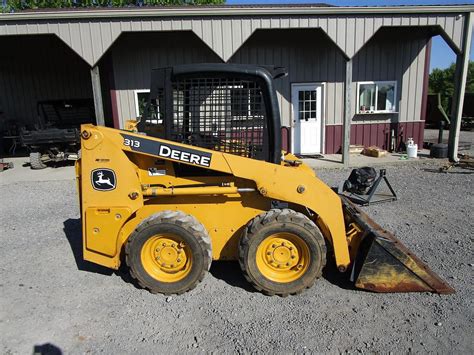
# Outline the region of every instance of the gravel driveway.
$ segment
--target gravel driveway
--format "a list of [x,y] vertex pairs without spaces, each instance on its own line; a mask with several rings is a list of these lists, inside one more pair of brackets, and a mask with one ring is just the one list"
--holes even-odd
[[[214,263],[210,273],[196,289],[184,295],[169,297],[151,294],[133,285],[125,271],[116,272],[82,261],[80,222],[74,180],[9,183],[0,185],[1,206],[0,213],[0,353],[30,354],[34,350],[54,353],[57,349],[69,353],[107,353],[258,352],[264,353],[293,352],[405,353],[410,352],[473,353],[473,277],[474,269],[473,174],[442,174],[426,171],[437,166],[412,164],[388,168],[388,176],[399,196],[399,201],[365,208],[383,226],[395,232],[397,236],[457,290],[455,295],[442,296],[425,293],[411,294],[375,294],[352,289],[330,268],[315,286],[301,295],[286,298],[268,297],[253,291],[243,278],[237,263]],[[325,170],[318,175],[332,185],[347,177],[349,171]]]

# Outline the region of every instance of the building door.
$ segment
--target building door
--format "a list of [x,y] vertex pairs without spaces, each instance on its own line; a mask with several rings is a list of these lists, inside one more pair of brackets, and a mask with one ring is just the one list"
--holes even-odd
[[322,84],[292,84],[292,91],[293,121],[294,126],[293,135],[293,152],[300,154],[317,154],[322,152],[322,129],[323,125],[322,120]]

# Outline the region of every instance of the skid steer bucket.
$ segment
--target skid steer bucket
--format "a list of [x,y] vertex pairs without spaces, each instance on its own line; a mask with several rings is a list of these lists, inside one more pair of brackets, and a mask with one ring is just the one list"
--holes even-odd
[[352,269],[351,278],[357,288],[378,292],[433,292],[441,294],[451,294],[456,291],[434,273],[428,266],[417,257],[392,234],[377,224],[367,215],[346,198],[342,197],[345,216],[358,225],[362,231]]

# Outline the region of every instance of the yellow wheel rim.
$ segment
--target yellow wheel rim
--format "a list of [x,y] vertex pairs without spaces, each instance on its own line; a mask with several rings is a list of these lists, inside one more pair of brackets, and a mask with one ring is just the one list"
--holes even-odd
[[181,238],[173,235],[157,235],[149,238],[142,247],[141,254],[141,262],[146,272],[157,281],[170,283],[179,281],[183,279],[190,273],[192,265],[192,255],[191,251]]
[[310,264],[310,251],[308,246],[301,238],[294,234],[283,232],[271,235],[263,240],[257,248],[256,259],[257,268],[264,277],[272,281],[280,283],[287,283],[292,282],[300,278],[306,271]]

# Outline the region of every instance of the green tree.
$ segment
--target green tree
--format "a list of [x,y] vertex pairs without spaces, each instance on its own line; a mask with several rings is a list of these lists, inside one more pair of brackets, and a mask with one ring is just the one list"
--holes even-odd
[[[440,93],[442,100],[442,105],[446,112],[449,112],[448,101],[453,96],[454,92],[455,66],[456,67],[454,62],[451,66],[445,69],[439,69],[437,68],[433,70],[429,77],[429,92],[433,94]],[[468,69],[467,81],[466,88],[466,92],[470,93],[474,93],[474,61],[470,61]]]
[[170,6],[177,6],[181,5],[185,6],[190,5],[214,5],[223,4],[226,0],[1,0],[0,5],[0,12],[14,12],[29,9],[52,8],[70,8],[93,7],[127,7]]

